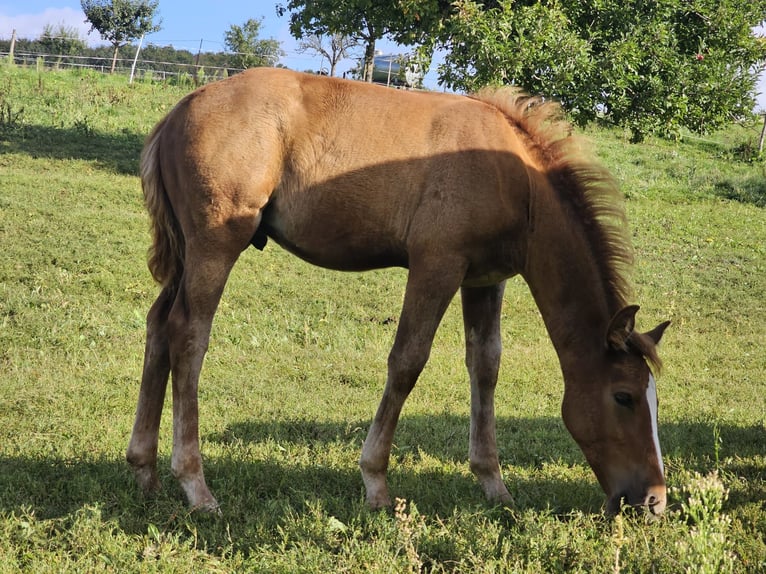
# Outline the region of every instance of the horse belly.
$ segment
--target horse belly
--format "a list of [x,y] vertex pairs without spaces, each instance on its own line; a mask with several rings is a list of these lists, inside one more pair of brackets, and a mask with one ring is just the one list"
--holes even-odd
[[347,271],[359,271],[394,266],[407,267],[406,249],[388,230],[363,218],[346,217],[306,216],[305,211],[300,214],[283,213],[275,206],[270,206],[264,213],[261,225],[263,233],[289,252],[312,264],[331,269]]

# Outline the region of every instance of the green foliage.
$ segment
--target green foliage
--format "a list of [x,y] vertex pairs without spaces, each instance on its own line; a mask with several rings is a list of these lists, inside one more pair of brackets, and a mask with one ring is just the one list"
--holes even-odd
[[112,73],[115,67],[118,51],[120,47],[144,35],[160,30],[160,24],[154,22],[155,13],[159,4],[159,0],[81,0],[81,7],[86,16],[86,20],[91,23],[91,30],[97,30],[103,39],[111,43],[114,49],[112,68]]
[[461,0],[454,4],[455,11],[442,22],[440,41],[450,50],[440,71],[442,79],[452,88],[472,90],[487,84],[516,84],[528,91],[560,99],[575,121],[583,124],[597,117],[631,130],[633,142],[642,140],[649,132],[677,137],[683,127],[704,134],[752,114],[756,80],[766,61],[766,47],[751,30],[766,18],[766,1],[730,0],[723,2],[663,0],[657,2],[606,0],[584,3],[577,0],[551,0],[547,1],[501,0],[489,3]]
[[9,101],[4,93],[0,91],[0,126],[5,130],[11,130],[21,126],[23,120],[24,108],[19,105],[18,109],[15,108],[16,104]]
[[91,30],[96,29],[103,39],[116,46],[121,46],[146,34],[160,30],[160,24],[154,22],[155,13],[159,4],[159,0],[81,0],[81,6],[88,20],[91,24]]
[[[215,52],[201,52],[198,56],[186,49],[177,49],[171,46],[160,46],[146,42],[140,52],[140,72],[149,80],[162,78],[167,82],[183,82],[181,76],[194,68],[194,73],[198,74],[195,63],[205,67],[206,73],[205,81],[209,81],[213,78],[220,79],[241,70],[232,54],[223,51]],[[113,58],[113,51],[110,47],[102,46],[92,47],[84,46],[73,49],[71,56],[77,56],[76,60],[69,56],[58,57],[55,64],[77,64],[77,68],[103,68],[103,60]],[[16,52],[46,55],[52,54],[50,48],[40,39],[18,38],[16,44]],[[0,39],[0,51],[9,51],[9,41]],[[52,62],[49,56],[40,61],[41,66],[50,66]],[[203,78],[197,78],[201,82]]]
[[[429,43],[428,36],[439,22],[429,19],[427,24],[421,17],[421,12],[426,15],[436,4],[436,0],[404,0],[393,2],[362,0],[290,0],[285,4],[277,4],[277,13],[282,16],[290,12],[290,27],[292,35],[298,40],[307,36],[331,36],[338,33],[364,45],[361,78],[372,82],[373,62],[376,42],[385,36],[391,36],[394,40],[404,44]],[[430,10],[421,10],[421,4]]]
[[261,66],[275,66],[282,54],[278,41],[271,39],[260,39],[259,36],[262,20],[250,19],[241,26],[232,24],[224,36],[225,45],[233,54],[234,62],[236,66],[243,69]]
[[50,24],[46,24],[40,37],[39,41],[42,46],[49,54],[64,55],[73,55],[79,52],[85,47],[85,43],[79,36],[77,29],[73,27],[68,27],[62,23],[55,27]]
[[593,126],[587,134],[624,189],[637,255],[636,279],[643,327],[673,318],[661,350],[666,367],[658,382],[661,401],[659,429],[671,491],[669,511],[656,521],[635,512],[612,521],[600,513],[604,495],[560,419],[561,373],[532,297],[521,280],[508,281],[503,312],[504,352],[497,394],[497,432],[503,473],[516,502],[512,508],[488,507],[468,467],[469,399],[460,308],[455,304],[447,311],[424,374],[407,402],[397,431],[390,468],[391,494],[403,498],[390,513],[367,511],[357,463],[360,447],[382,391],[388,350],[394,337],[406,274],[401,270],[344,274],[312,267],[270,244],[263,252],[245,251],[234,269],[218,311],[200,387],[202,449],[209,483],[224,507],[222,519],[190,514],[169,469],[172,437],[169,395],[160,431],[160,472],[164,489],[150,500],[140,496],[124,460],[139,385],[146,313],[157,292],[145,265],[149,233],[136,169],[144,137],[188,90],[162,83],[126,83],[123,78],[87,72],[45,72],[0,66],[0,101],[21,113],[10,126],[0,122],[0,241],[5,253],[0,259],[0,572],[449,572],[493,573],[646,572],[766,572],[766,457],[763,450],[766,317],[766,191],[763,163],[741,160],[734,150],[757,139],[760,126],[732,126],[706,140],[688,137],[677,143],[649,136],[643,144],[628,147],[626,131]]
[[563,10],[555,4],[548,7],[538,3],[529,6],[515,5],[511,0],[500,7],[485,10],[482,5],[469,0],[455,2],[456,12],[450,23],[451,50],[440,69],[441,78],[448,86],[472,92],[488,85],[517,85],[532,93],[549,95],[560,99],[565,108],[582,120],[593,119],[592,105],[579,86],[583,78],[591,78],[594,64],[589,43],[576,34]]

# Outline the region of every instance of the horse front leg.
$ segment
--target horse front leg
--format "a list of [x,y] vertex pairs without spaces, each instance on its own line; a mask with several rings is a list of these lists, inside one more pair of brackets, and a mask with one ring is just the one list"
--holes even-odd
[[512,499],[502,479],[496,444],[494,393],[497,382],[501,352],[500,315],[505,284],[504,282],[494,286],[477,288],[462,288],[461,293],[466,343],[466,365],[469,373],[471,389],[471,409],[469,458],[471,470],[477,478],[488,500],[495,503],[511,503]]
[[411,260],[403,307],[394,343],[388,358],[388,373],[384,393],[364,444],[359,464],[366,491],[366,503],[374,509],[391,505],[386,478],[394,432],[404,403],[428,359],[435,332],[465,273],[465,265],[460,261],[433,262],[432,265],[415,263]]
[[143,371],[134,424],[126,456],[129,463],[133,469],[139,486],[148,494],[159,490],[160,484],[157,473],[157,456],[159,428],[170,368],[169,352],[166,326],[169,312],[175,297],[175,291],[164,287],[147,315],[146,340]]

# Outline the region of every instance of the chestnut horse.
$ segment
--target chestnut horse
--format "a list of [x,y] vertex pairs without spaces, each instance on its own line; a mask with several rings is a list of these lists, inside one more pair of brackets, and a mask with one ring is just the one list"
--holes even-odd
[[148,267],[163,288],[148,314],[144,366],[135,422],[127,454],[141,488],[151,492],[159,487],[156,465],[160,419],[168,378],[172,372],[173,442],[171,466],[192,508],[217,512],[218,504],[205,483],[198,439],[198,382],[215,312],[229,274],[240,253],[252,244],[262,249],[268,238],[312,264],[339,270],[363,270],[395,265],[409,269],[403,305],[389,361],[385,390],[363,446],[360,463],[368,505],[374,508],[390,505],[386,474],[395,428],[404,403],[427,360],[437,326],[456,291],[461,293],[471,391],[469,464],[489,501],[507,503],[512,499],[502,480],[495,438],[494,396],[501,349],[500,316],[505,280],[519,273],[527,281],[559,358],[564,377],[563,418],[608,497],[607,510],[616,512],[622,504],[647,507],[658,515],[666,506],[666,487],[657,431],[657,397],[651,366],[660,367],[656,349],[667,322],[645,334],[633,330],[637,306],[628,305],[627,271],[632,258],[620,194],[608,172],[588,158],[555,104],[499,88],[472,96],[402,91],[356,82],[262,67],[201,88],[187,96],[153,129],[141,157],[141,179],[154,234]]

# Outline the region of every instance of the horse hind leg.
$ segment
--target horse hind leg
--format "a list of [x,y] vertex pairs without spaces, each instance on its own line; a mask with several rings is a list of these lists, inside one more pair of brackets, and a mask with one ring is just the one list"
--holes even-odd
[[166,287],[161,292],[147,315],[146,338],[143,372],[133,429],[126,457],[133,469],[139,486],[147,493],[156,492],[160,486],[157,471],[158,434],[170,367],[167,327],[167,319],[175,297],[174,290]]
[[[206,484],[199,445],[198,383],[204,357],[207,351],[213,318],[229,275],[240,250],[227,257],[225,248],[213,249],[206,248],[204,253],[189,257],[188,247],[184,274],[175,302],[168,316],[169,352],[172,376],[173,410],[173,445],[171,461],[171,470],[181,486],[192,509],[218,513],[219,505]],[[242,244],[243,249],[246,244],[246,240]]]
[[488,500],[494,503],[510,504],[513,500],[502,480],[496,444],[494,396],[498,375],[501,351],[500,314],[505,282],[494,286],[478,288],[462,288],[461,293],[466,341],[466,365],[470,376],[471,392],[471,411],[469,455],[470,466]]
[[[133,430],[127,451],[127,459],[134,470],[138,484],[147,494],[159,490],[160,484],[157,473],[157,457],[159,428],[168,379],[172,372],[173,404],[173,450],[170,469],[179,481],[192,508],[207,511],[217,511],[219,505],[206,486],[199,449],[197,388],[203,359],[207,349],[213,317],[229,274],[241,250],[245,248],[252,229],[242,232],[243,238],[229,237],[218,242],[210,238],[200,242],[205,248],[197,249],[188,243],[184,270],[176,288],[164,287],[147,315],[147,333],[143,372]],[[258,218],[254,218],[252,226],[258,225]]]

